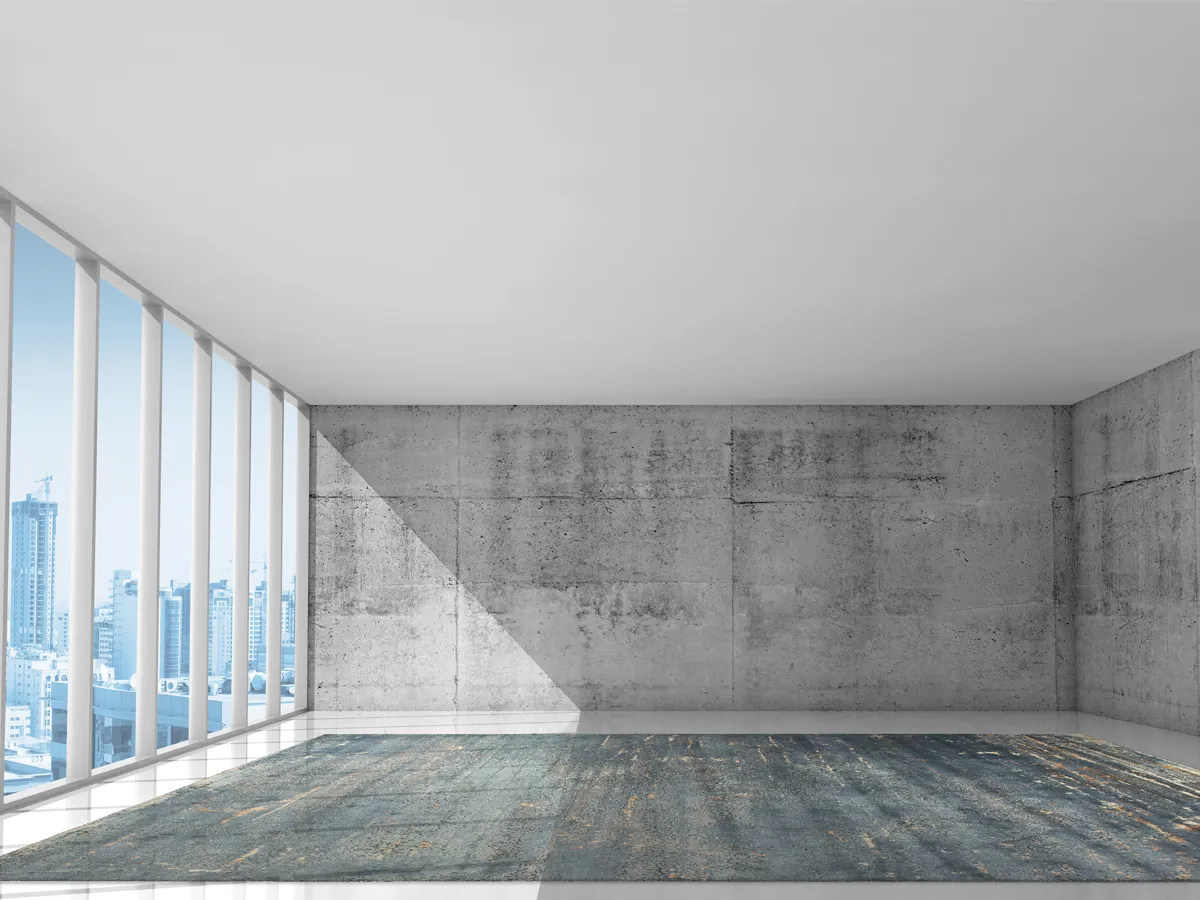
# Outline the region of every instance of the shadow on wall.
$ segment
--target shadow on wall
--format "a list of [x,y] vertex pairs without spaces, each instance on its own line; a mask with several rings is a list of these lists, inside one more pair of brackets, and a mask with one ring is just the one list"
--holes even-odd
[[[632,481],[666,485],[658,491],[629,488],[630,472],[613,472],[613,483],[585,485],[576,472],[560,471],[558,485],[521,483],[510,475],[511,461],[485,460],[459,446],[460,416],[455,409],[320,408],[314,423],[313,582],[313,680],[318,705],[345,708],[430,709],[729,708],[731,701],[731,562],[728,487],[728,411],[698,410],[700,455],[709,455],[713,477],[699,487],[681,473],[647,472]],[[593,457],[583,461],[590,477],[630,462]],[[698,490],[715,496],[688,497],[653,496]]]
[[1063,424],[1052,407],[738,407],[314,407],[311,679],[317,708],[438,710],[633,709],[1071,709],[1071,687],[1057,685],[1052,506],[1060,476],[1055,457]]
[[[463,708],[462,697],[491,697],[491,708],[578,709],[540,664],[492,617],[458,576],[458,501],[439,497],[386,497],[359,471],[372,465],[351,466],[322,434],[314,432],[319,483],[326,478],[337,482],[336,496],[315,496],[312,501],[313,606],[311,666],[316,708],[446,710]],[[473,657],[465,674],[460,664],[465,654]]]

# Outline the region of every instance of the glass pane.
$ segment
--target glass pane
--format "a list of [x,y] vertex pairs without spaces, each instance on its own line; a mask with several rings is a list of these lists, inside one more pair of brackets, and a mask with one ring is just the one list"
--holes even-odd
[[101,766],[133,756],[135,728],[134,676],[137,660],[137,570],[139,558],[141,305],[105,281],[100,289],[98,366],[95,607],[93,626],[93,766]]
[[232,588],[234,545],[236,370],[231,364],[214,354],[212,396],[212,455],[211,488],[208,689],[209,699],[209,733],[230,727],[232,719],[231,677],[232,673],[233,609]]
[[284,404],[283,477],[283,557],[282,600],[281,713],[287,713],[294,709],[294,691],[297,667],[295,657],[296,542],[297,452],[297,409],[291,402]]
[[255,379],[252,384],[251,417],[251,504],[250,527],[250,601],[249,605],[248,722],[261,721],[265,716],[266,662],[266,632],[265,628],[269,493],[269,390]]
[[163,370],[160,526],[159,646],[157,746],[163,748],[187,739],[190,649],[190,596],[192,523],[193,391],[194,342],[191,337],[169,323],[165,323],[163,329]]
[[18,225],[14,261],[14,289],[10,476],[11,498],[10,588],[6,688],[8,718],[5,731],[5,794],[64,778],[67,694],[67,625],[69,570],[74,308],[74,261]]

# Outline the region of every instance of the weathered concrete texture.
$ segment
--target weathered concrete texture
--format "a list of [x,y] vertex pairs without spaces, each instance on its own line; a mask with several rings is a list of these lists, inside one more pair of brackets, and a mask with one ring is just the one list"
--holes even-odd
[[375,497],[421,498],[426,497],[456,498],[458,494],[458,407],[324,406],[311,408],[312,433],[323,438],[314,443],[311,473],[314,496],[368,499]]
[[773,408],[734,409],[734,498],[735,705],[739,708],[911,709],[1047,709],[1056,706],[1052,515],[1055,463],[1053,414],[1049,408]]
[[1075,493],[1074,510],[1077,702],[1079,710],[1190,733],[1200,732],[1200,593],[1197,586],[1197,515],[1196,454],[1197,354],[1189,354],[1079,403],[1074,412]]
[[579,663],[572,654],[574,647],[563,647],[554,643],[555,624],[546,612],[529,603],[522,603],[516,615],[508,616],[493,596],[486,608],[471,591],[464,588],[458,592],[457,603],[458,690],[454,708],[468,710],[577,710],[567,665]]
[[1077,594],[1078,570],[1077,533],[1075,523],[1075,499],[1070,497],[1056,497],[1053,502],[1054,560],[1055,663],[1057,710],[1075,710],[1077,702]]
[[[459,572],[470,597],[517,642],[562,691],[580,708],[685,709],[728,709],[732,702],[730,659],[731,510],[728,500],[615,500],[525,499],[521,500],[460,500]],[[480,622],[465,621],[460,632],[460,705],[464,708],[528,708],[534,705],[510,680],[512,668],[527,668],[525,660],[506,660],[476,639]]]
[[[731,507],[729,500],[729,410],[724,408],[407,408],[321,407],[313,412],[313,590],[313,681],[318,704],[354,708],[559,709],[559,707],[722,709],[732,706]],[[393,639],[412,623],[431,622],[430,645],[417,653]],[[386,660],[393,671],[352,672],[349,649]],[[399,700],[426,685],[428,696],[400,704]],[[388,692],[389,679],[403,690]]]
[[1195,476],[1190,470],[1137,481],[1083,495],[1077,501],[1078,541],[1077,626],[1078,702],[1081,710],[1157,727],[1197,733],[1200,698],[1197,663],[1198,648],[1196,570]]
[[1193,466],[1192,354],[1175,360],[1082,401],[1075,406],[1073,418],[1074,472],[1074,495],[1080,495],[1116,485],[1188,469]]
[[[1069,470],[1065,418],[1053,408],[899,408],[401,408],[325,407],[314,410],[313,563],[314,686],[318,705],[473,709],[618,708],[1044,709],[1059,698],[1054,498]],[[355,652],[387,662],[354,670]]]
[[1066,406],[1055,406],[1052,411],[1053,420],[1054,458],[1055,469],[1054,474],[1054,497],[1074,497],[1074,407]]
[[[319,708],[366,709],[445,709],[453,706],[456,668],[455,602],[457,589],[453,556],[444,561],[431,551],[420,535],[453,551],[457,500],[368,500],[314,497],[312,502],[312,591],[315,598],[312,643],[315,665],[315,698]],[[407,525],[408,515],[422,522],[420,533]]]
[[454,709],[457,681],[457,457],[457,408],[319,407],[313,409],[310,574],[310,681],[316,708],[357,709]]
[[1052,516],[1054,576],[1053,575],[1056,708],[1060,710],[1075,710],[1077,701],[1076,624],[1076,591],[1078,564],[1075,517],[1074,488],[1074,408],[1065,406],[1053,407],[1055,482]]
[[730,410],[726,407],[612,407],[540,406],[536,407],[463,407],[461,417],[461,496],[467,498],[578,498],[585,499],[728,498]]
[[852,407],[818,406],[814,407],[738,407],[734,409],[733,499],[743,502],[811,499],[823,497],[869,497],[934,500],[1044,500],[1053,493],[1055,462],[1053,456],[1053,407]]
[[716,500],[596,501],[530,499],[524,500],[462,501],[459,533],[460,575],[468,584],[495,583],[677,582],[696,583],[729,582],[731,563],[729,502]]
[[731,708],[732,680],[730,653],[731,627],[728,584],[585,582],[571,585],[484,584],[473,587],[471,595],[487,615],[470,618],[460,638],[461,707],[468,709],[544,708],[540,697],[527,694],[528,661],[504,646],[494,648],[478,634],[495,622],[515,641],[576,707],[584,709],[639,709],[718,710]]
[[1197,439],[1200,368],[1192,354],[1071,407],[406,408],[324,407],[313,409],[311,680],[318,707],[442,709],[1080,709],[1172,729],[1200,732],[1200,591],[1197,587]]

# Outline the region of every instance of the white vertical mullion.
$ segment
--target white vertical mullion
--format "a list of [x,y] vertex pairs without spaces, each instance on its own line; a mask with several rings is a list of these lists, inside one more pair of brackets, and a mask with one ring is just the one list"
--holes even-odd
[[231,666],[232,727],[237,728],[247,726],[248,716],[249,609],[250,521],[251,418],[251,389],[252,373],[249,367],[239,364],[236,369],[235,449],[234,556],[233,649]]
[[282,656],[282,569],[283,547],[283,390],[272,388],[269,395],[269,486],[267,598],[264,620],[266,635],[266,718],[274,718],[280,714]]
[[99,299],[99,264],[94,260],[77,260],[75,270],[72,431],[72,502],[68,639],[68,685],[66,751],[66,778],[77,781],[90,775],[92,768],[92,624],[94,616],[96,462]]
[[157,752],[157,707],[159,668],[159,555],[160,533],[162,372],[163,344],[163,310],[160,306],[145,304],[142,311],[141,384],[141,487],[139,568],[137,622],[137,672],[135,748],[137,758],[152,758]]
[[296,465],[296,538],[295,561],[296,566],[294,663],[295,667],[294,700],[294,710],[299,711],[308,708],[308,582],[309,560],[309,464],[310,440],[308,410],[297,403]]
[[[9,614],[8,607],[10,537],[9,532],[11,518],[9,502],[10,488],[9,465],[11,433],[12,334],[14,295],[15,222],[16,210],[12,202],[0,199],[0,429],[0,536],[0,723],[6,723],[6,677],[7,641]],[[3,796],[3,766],[0,766],[0,797]]]
[[203,740],[207,736],[209,621],[211,472],[212,378],[212,342],[198,338],[194,343],[193,450],[193,539],[190,599],[189,714],[188,737],[190,741]]

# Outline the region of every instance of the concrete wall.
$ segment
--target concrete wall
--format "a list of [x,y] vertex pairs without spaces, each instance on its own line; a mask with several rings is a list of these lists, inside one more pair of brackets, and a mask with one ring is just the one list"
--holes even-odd
[[314,407],[310,677],[318,709],[1050,709],[1074,704],[1075,567],[1070,414],[1052,407]]
[[1073,409],[1074,498],[1068,519],[1073,525],[1072,548],[1060,547],[1059,558],[1072,567],[1078,710],[1195,734],[1200,724],[1200,634],[1198,628],[1197,549],[1197,425],[1200,400],[1200,352],[1175,360],[1081,402]]

